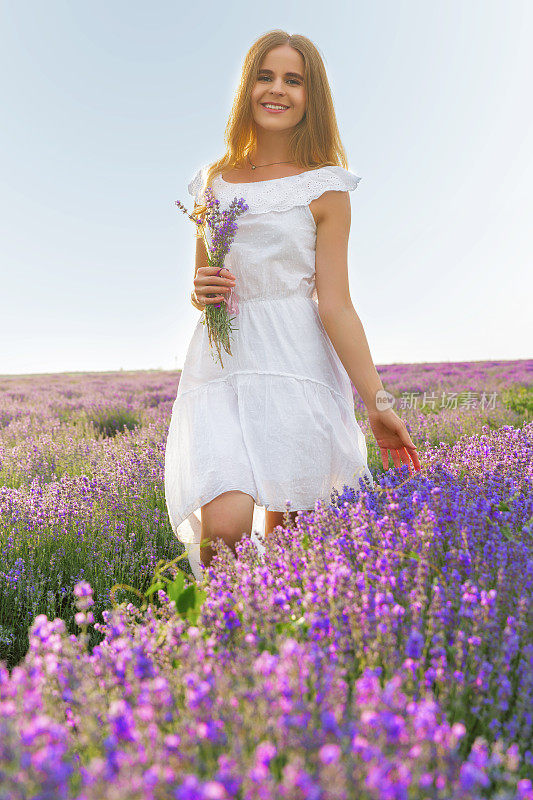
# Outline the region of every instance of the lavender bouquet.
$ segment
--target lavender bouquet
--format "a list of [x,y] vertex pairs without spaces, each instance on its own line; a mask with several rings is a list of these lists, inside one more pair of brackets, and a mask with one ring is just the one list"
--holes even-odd
[[[197,225],[197,235],[201,237],[205,246],[209,266],[221,269],[224,265],[224,261],[237,232],[236,218],[249,208],[243,199],[235,197],[227,210],[221,211],[219,201],[215,199],[212,189],[208,187],[205,191],[206,204],[195,210],[197,214],[190,214],[182,203],[176,199],[175,205]],[[232,327],[231,323],[235,318],[232,313],[238,314],[238,299],[233,286],[228,299],[224,298],[222,303],[205,305],[201,322],[207,325],[209,341],[215,361],[219,360],[222,367],[221,346],[231,356],[230,334],[239,328]],[[210,297],[217,296],[211,293]]]

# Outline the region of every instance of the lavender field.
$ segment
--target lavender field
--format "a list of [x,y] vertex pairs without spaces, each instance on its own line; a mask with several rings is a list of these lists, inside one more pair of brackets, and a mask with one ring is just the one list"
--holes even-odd
[[422,471],[410,476],[407,469],[384,468],[358,397],[354,397],[357,418],[367,438],[374,490],[351,487],[299,517],[295,527],[279,527],[263,558],[249,537],[237,544],[238,559],[220,542],[203,584],[195,582],[167,518],[163,487],[164,445],[179,373],[159,372],[0,376],[0,800],[30,798],[78,800],[231,800],[460,800],[533,800],[533,360],[381,366],[379,372],[418,448]]

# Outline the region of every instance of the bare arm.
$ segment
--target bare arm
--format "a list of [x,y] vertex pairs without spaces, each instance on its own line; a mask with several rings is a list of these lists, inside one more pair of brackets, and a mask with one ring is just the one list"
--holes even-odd
[[384,388],[372,359],[365,331],[350,297],[347,258],[347,251],[351,220],[351,206],[348,192],[329,191],[313,202],[313,212],[317,221],[316,260],[316,284],[320,319],[347,373],[369,412],[377,410],[375,400],[376,393]]
[[404,422],[391,407],[381,411],[376,404],[376,393],[384,388],[372,360],[366,336],[361,322],[353,306],[350,295],[347,262],[347,250],[351,219],[351,206],[348,192],[329,191],[313,201],[310,207],[317,224],[316,257],[315,274],[320,319],[344,367],[367,409],[369,422],[380,450],[384,470],[388,469],[388,458],[389,452],[395,466],[407,465],[410,471],[420,471],[418,454]]

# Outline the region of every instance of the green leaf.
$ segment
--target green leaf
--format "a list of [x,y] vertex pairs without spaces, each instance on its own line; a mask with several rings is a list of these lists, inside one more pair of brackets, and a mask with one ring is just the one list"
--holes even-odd
[[177,575],[174,581],[168,583],[166,591],[169,599],[177,604],[180,596],[183,590],[185,582],[185,578],[184,573],[180,571]]
[[185,617],[189,609],[195,609],[195,587],[190,583],[180,594],[176,602],[176,608],[181,615]]

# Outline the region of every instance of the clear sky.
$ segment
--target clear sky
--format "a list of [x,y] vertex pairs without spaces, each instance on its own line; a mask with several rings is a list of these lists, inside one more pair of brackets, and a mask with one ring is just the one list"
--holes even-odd
[[244,55],[256,37],[275,27],[306,35],[318,46],[326,65],[350,170],[363,178],[351,196],[352,218],[349,252],[350,291],[376,363],[525,358],[532,356],[531,308],[533,235],[533,106],[531,99],[533,4],[527,0],[381,0],[373,2],[214,3],[48,0],[4,0],[0,10],[0,204],[2,278],[0,374],[182,367],[191,333],[200,315],[189,302],[194,264],[194,229],[172,201],[192,202],[186,186],[198,167],[222,155],[224,131]]

